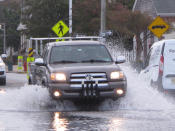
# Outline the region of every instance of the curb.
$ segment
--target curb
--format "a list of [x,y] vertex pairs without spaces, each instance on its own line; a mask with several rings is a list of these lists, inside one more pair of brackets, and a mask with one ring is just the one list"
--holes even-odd
[[6,73],[14,73],[23,74],[27,74],[27,72],[23,72],[11,71],[6,71]]

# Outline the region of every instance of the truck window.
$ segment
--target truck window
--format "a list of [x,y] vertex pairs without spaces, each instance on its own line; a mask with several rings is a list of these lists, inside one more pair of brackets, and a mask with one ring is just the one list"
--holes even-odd
[[63,45],[65,46],[58,46],[52,47],[50,58],[50,63],[52,63],[62,61],[70,61],[79,62],[91,60],[96,60],[108,62],[112,62],[112,58],[107,49],[104,45],[65,45],[67,46]]

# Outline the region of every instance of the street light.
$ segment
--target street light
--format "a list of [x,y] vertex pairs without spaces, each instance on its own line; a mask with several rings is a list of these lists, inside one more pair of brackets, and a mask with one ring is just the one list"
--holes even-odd
[[[0,30],[3,30],[4,32],[4,38],[3,49],[3,53],[6,54],[6,28],[5,23],[0,23]],[[3,27],[3,28],[2,29],[2,27]]]

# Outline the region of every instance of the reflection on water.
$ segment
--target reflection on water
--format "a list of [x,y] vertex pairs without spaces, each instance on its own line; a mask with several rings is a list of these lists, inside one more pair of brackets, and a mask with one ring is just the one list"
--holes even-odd
[[56,131],[63,131],[67,130],[67,126],[68,122],[65,118],[61,118],[60,115],[62,113],[58,112],[55,112],[54,115],[54,119],[52,123],[53,130],[54,128],[55,130]]
[[109,131],[113,131],[115,128],[115,131],[119,130],[120,129],[121,129],[122,124],[123,126],[123,119],[119,118],[113,118],[111,121],[110,125],[109,123]]
[[5,131],[5,128],[4,128],[2,123],[0,123],[0,131]]
[[5,94],[6,93],[4,89],[0,89],[0,94]]

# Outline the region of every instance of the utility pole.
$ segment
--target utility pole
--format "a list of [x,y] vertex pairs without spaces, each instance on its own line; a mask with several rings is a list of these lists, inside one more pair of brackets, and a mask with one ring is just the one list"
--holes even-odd
[[101,28],[100,32],[101,34],[105,32],[106,20],[106,0],[101,0]]
[[6,53],[6,27],[4,22],[4,50],[3,51],[5,55]]
[[23,12],[24,2],[25,1],[21,0],[21,23],[23,20]]
[[[6,28],[5,23],[0,23],[0,30],[3,30],[4,34],[3,47],[3,53],[6,54]],[[2,27],[3,25],[3,29]]]
[[69,33],[71,37],[72,35],[72,0],[69,0]]

